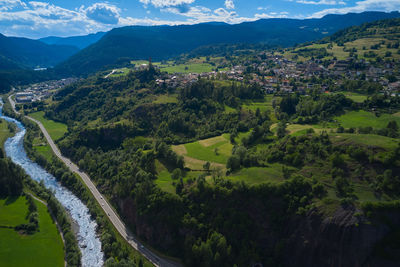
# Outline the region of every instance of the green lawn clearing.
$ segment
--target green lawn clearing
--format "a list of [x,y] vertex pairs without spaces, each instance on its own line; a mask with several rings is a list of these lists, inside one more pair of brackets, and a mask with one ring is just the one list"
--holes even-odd
[[390,121],[396,121],[399,126],[400,124],[400,117],[394,116],[390,114],[382,114],[378,117],[371,112],[360,110],[362,111],[352,111],[345,114],[341,116],[334,118],[345,128],[349,128],[366,127],[370,126],[374,128],[385,128]]
[[280,182],[284,180],[282,172],[282,164],[272,164],[268,167],[258,167],[244,168],[234,173],[226,178],[232,181],[243,181],[249,184],[255,185],[267,182],[271,182],[273,183]]
[[[61,267],[64,266],[64,255],[63,242],[55,224],[49,214],[45,205],[35,200],[38,209],[39,217],[39,227],[40,231],[32,235],[21,235],[13,229],[0,228],[0,266],[18,267],[31,266],[29,267],[57,266]],[[25,217],[27,213],[27,207],[24,197],[20,197],[10,202],[6,200],[0,200],[0,224],[8,223],[14,226],[20,223],[26,222]]]
[[53,140],[57,140],[61,138],[67,131],[67,125],[44,118],[44,112],[42,111],[41,111],[29,114],[29,116],[41,122],[44,126],[50,135]]

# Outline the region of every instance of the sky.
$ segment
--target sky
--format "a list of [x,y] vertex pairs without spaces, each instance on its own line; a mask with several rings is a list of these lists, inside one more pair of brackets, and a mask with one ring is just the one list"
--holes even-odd
[[131,25],[167,25],[192,24],[215,21],[233,24],[265,18],[294,18],[301,19],[322,17],[328,14],[343,14],[351,12],[359,13],[365,11],[400,11],[400,0],[267,0],[118,0],[112,1],[90,0],[85,1],[79,0],[30,1],[20,0],[0,0],[0,33],[9,36],[15,36],[26,37],[34,39],[49,36],[69,36],[84,35],[101,31],[107,31],[113,28]]

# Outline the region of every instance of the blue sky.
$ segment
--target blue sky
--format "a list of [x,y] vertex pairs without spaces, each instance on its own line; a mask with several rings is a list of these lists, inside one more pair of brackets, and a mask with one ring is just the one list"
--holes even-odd
[[19,0],[0,0],[0,33],[10,36],[20,36],[32,38],[38,38],[48,36],[64,36],[83,35],[100,31],[106,31],[116,27],[131,25],[163,25],[192,24],[213,21],[220,21],[230,23],[239,23],[247,21],[252,21],[263,18],[300,18],[300,19],[321,17],[327,14],[342,14],[351,12],[376,11],[400,11],[400,0],[267,0],[120,0],[108,1],[90,0],[86,1],[78,0],[31,1]]

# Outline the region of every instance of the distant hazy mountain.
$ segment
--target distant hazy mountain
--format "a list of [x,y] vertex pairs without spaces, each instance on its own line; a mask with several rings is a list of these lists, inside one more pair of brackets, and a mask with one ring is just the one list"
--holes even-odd
[[292,19],[266,19],[234,25],[222,23],[207,23],[195,25],[165,26],[132,26],[114,29],[107,33],[96,43],[82,50],[55,68],[60,72],[80,75],[94,72],[127,59],[147,59],[151,57],[155,60],[160,60],[188,52],[201,46],[225,43],[225,44],[240,43],[262,43],[287,47],[295,44],[319,39],[336,32],[347,27],[382,19],[400,17],[400,12],[385,13],[381,12],[366,12],[358,14],[351,13],[344,15],[328,15],[320,19],[308,19],[304,20]]
[[22,67],[32,68],[39,67],[50,67],[54,66],[70,57],[72,55],[79,51],[79,49],[73,46],[57,45],[49,45],[36,40],[26,39],[28,38],[7,37],[1,34],[0,35],[0,55],[3,57],[2,62],[2,66],[4,70],[6,67],[6,63],[10,65],[10,67],[16,67],[11,65],[15,65]]
[[39,39],[39,41],[43,42],[50,45],[66,45],[78,47],[79,49],[83,49],[92,44],[95,43],[101,39],[106,33],[107,32],[100,32],[83,36],[61,37],[56,37],[52,36]]

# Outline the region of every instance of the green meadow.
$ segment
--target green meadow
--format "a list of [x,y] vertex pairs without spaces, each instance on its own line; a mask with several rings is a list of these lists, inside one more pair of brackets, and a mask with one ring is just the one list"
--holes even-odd
[[0,119],[0,148],[2,148],[4,144],[4,143],[8,138],[12,136],[8,128],[8,123],[4,120]]
[[[5,228],[0,228],[0,266],[15,267],[23,267],[27,266],[34,267],[52,266],[56,267],[60,267],[64,266],[64,255],[63,242],[55,224],[49,214],[45,205],[40,202],[35,200],[38,209],[39,219],[39,232],[32,235],[21,235],[13,229]],[[0,199],[0,226],[15,226],[22,223],[26,223],[26,216],[28,209],[24,196],[17,198]]]
[[218,163],[225,164],[231,154],[233,146],[230,144],[229,140],[222,136],[211,138],[191,143],[188,143],[184,145],[187,151],[187,156],[200,160]]
[[238,171],[233,173],[225,178],[236,182],[243,181],[249,184],[255,185],[263,183],[268,182],[274,183],[283,181],[282,166],[281,164],[272,164],[267,167],[259,167],[243,168]]
[[165,94],[161,95],[158,95],[156,99],[152,102],[155,104],[163,104],[174,103],[178,103],[178,95],[176,94]]
[[379,116],[375,116],[373,113],[365,111],[352,111],[340,116],[335,118],[344,128],[359,127],[366,127],[370,126],[374,128],[385,128],[390,121],[396,121],[399,126],[400,124],[400,117],[394,116],[390,114],[382,114]]
[[64,136],[64,135],[67,131],[67,125],[61,123],[46,119],[44,116],[44,112],[42,111],[41,111],[29,114],[29,116],[41,122],[44,126],[53,140],[57,140]]

